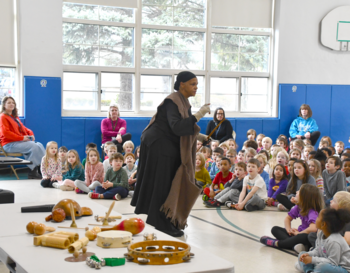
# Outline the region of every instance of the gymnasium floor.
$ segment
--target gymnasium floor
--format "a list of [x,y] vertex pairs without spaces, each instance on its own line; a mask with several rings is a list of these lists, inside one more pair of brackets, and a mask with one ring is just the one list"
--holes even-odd
[[[292,251],[282,251],[264,246],[259,242],[259,238],[264,235],[271,235],[270,231],[272,226],[277,225],[282,226],[286,213],[277,211],[275,208],[268,208],[263,211],[257,212],[250,212],[230,210],[223,207],[219,209],[205,207],[200,196],[192,210],[188,222],[188,227],[185,231],[185,235],[180,239],[191,245],[204,249],[233,263],[235,267],[235,272],[260,272],[258,273],[296,272],[294,265],[297,259],[296,254]],[[15,203],[44,202],[51,204],[65,198],[71,198],[77,201],[88,198],[86,195],[63,191],[55,189],[45,189],[41,187],[39,180],[12,180],[13,176],[8,180],[3,180],[10,178],[0,175],[0,188],[10,190],[15,193]],[[130,197],[116,203],[114,210],[126,215],[134,216],[133,209],[130,205]],[[93,200],[97,203],[109,207],[111,201],[99,200]],[[5,266],[0,263],[0,273],[9,272]],[[294,221],[293,228],[301,223],[298,221]],[[146,215],[138,215],[144,220],[146,219]]]

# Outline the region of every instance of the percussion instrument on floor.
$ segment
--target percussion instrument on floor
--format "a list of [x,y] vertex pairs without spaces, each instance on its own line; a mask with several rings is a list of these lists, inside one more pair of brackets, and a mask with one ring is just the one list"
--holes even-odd
[[120,223],[110,228],[101,228],[102,231],[116,230],[127,231],[131,232],[134,236],[135,235],[143,231],[145,224],[143,220],[139,218],[130,218],[125,220],[124,220]]
[[101,232],[97,234],[97,246],[104,248],[120,248],[127,247],[130,243],[131,245],[132,237],[132,233],[127,231],[120,231],[110,230],[112,231],[107,231]]

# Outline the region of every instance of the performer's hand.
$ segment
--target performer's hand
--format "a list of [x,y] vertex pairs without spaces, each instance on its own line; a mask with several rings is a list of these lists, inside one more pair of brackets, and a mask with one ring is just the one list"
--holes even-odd
[[199,109],[197,113],[194,114],[195,118],[196,116],[197,121],[198,121],[205,116],[205,114],[209,113],[210,115],[210,107],[209,105],[211,104],[206,104],[204,105]]

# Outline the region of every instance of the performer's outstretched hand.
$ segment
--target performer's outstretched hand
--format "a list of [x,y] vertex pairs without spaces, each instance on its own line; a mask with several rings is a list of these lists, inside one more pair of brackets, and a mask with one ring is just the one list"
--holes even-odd
[[197,121],[198,121],[205,116],[205,114],[209,113],[210,115],[210,104],[206,104],[202,106],[198,111],[198,112],[193,115],[196,117]]

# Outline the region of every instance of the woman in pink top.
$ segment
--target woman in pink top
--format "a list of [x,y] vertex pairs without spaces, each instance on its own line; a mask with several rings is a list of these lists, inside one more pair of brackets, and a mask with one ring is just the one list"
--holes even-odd
[[130,133],[126,133],[127,126],[125,120],[120,118],[120,114],[119,109],[117,105],[113,103],[111,103],[109,107],[108,116],[108,118],[102,120],[101,127],[102,135],[103,133],[102,144],[103,144],[108,141],[113,141],[117,147],[119,153],[120,151],[121,154],[124,142],[131,140],[131,136],[132,137]]

